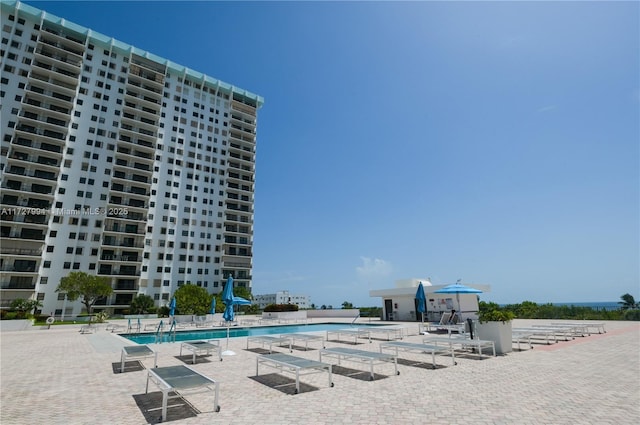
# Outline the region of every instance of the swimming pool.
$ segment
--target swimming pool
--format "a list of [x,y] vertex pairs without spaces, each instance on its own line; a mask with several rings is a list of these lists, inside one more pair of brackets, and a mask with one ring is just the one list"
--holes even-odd
[[[303,332],[314,332],[329,331],[350,328],[350,324],[346,323],[326,323],[322,324],[283,325],[275,326],[247,327],[233,327],[229,328],[229,338],[262,335],[266,335],[281,334]],[[175,342],[206,339],[219,339],[227,337],[227,328],[216,328],[218,329],[176,331],[175,336]],[[155,332],[147,334],[119,334],[119,335],[136,343],[141,344],[150,344],[156,342]],[[362,324],[358,324],[357,328],[381,326],[382,325]],[[162,342],[168,342],[169,336],[166,332]]]

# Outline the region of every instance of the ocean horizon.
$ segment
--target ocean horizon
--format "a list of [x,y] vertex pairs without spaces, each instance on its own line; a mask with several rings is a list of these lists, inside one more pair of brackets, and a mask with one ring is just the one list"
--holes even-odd
[[[613,310],[617,310],[620,308],[620,304],[614,300],[610,302],[562,302],[540,303],[535,303],[539,305],[551,304],[554,306],[571,306],[578,307],[591,308],[595,310],[605,310],[609,311]],[[501,306],[505,306],[510,304],[501,304]]]

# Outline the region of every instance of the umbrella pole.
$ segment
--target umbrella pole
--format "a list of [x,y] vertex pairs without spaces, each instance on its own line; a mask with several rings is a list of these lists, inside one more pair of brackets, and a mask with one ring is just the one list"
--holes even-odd
[[230,350],[229,349],[229,343],[230,331],[230,327],[229,323],[231,322],[227,322],[227,337],[226,348],[227,348],[224,352],[220,353],[224,356],[232,356],[237,354],[234,351]]

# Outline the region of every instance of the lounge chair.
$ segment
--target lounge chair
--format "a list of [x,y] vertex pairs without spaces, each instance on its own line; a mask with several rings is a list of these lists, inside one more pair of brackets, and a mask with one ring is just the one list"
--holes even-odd
[[399,325],[387,325],[385,326],[373,326],[365,328],[359,328],[357,329],[368,332],[371,334],[385,334],[387,341],[394,339],[403,339],[405,332],[406,327]]
[[[439,321],[437,322],[431,322],[423,323],[419,327],[419,333],[426,331],[436,330],[440,327],[447,324],[448,323],[451,316],[451,312],[446,312],[444,313],[443,313]],[[424,327],[425,329],[421,328]]]
[[319,351],[319,358],[322,363],[322,356],[329,357],[333,357],[338,359],[338,364],[343,360],[355,361],[368,364],[370,369],[370,380],[374,380],[373,365],[392,362],[395,368],[395,374],[398,375],[400,374],[397,367],[397,356],[394,354],[368,351],[341,347],[336,347],[334,348],[324,348]]
[[264,349],[265,344],[268,344],[269,348],[269,352],[272,353],[272,348],[274,344],[282,346],[284,344],[288,344],[290,353],[292,351],[291,344],[291,339],[287,337],[281,336],[258,335],[256,336],[247,336],[247,351],[249,348],[249,343],[252,342],[260,343]]
[[214,327],[214,320],[206,316],[196,316],[195,322],[195,326],[198,327]]
[[207,377],[192,369],[183,365],[149,369],[147,376],[146,389],[145,393],[148,393],[149,381],[151,381],[158,386],[163,395],[161,420],[164,422],[167,416],[168,400],[171,398],[183,397],[187,392],[193,394],[208,391],[214,392],[214,408],[215,412],[220,412],[219,397],[219,382]]
[[461,349],[465,349],[472,348],[474,352],[481,356],[483,348],[491,348],[494,357],[496,354],[495,345],[494,341],[489,340],[473,339],[468,338],[466,335],[450,336],[427,335],[422,339],[425,343],[438,345],[441,344],[449,345],[451,348],[455,345],[459,345]]
[[125,325],[115,324],[108,324],[105,328],[105,330],[113,333],[122,331],[126,330],[126,326]]
[[341,335],[346,335],[350,336],[354,338],[354,344],[358,344],[357,343],[358,338],[367,338],[371,344],[371,339],[369,330],[364,328],[357,328],[355,329],[342,329],[330,331],[326,331],[326,340],[329,341],[330,339],[330,334],[334,334],[337,335],[337,341],[341,340]]
[[81,326],[79,333],[84,334],[93,333],[97,331],[97,325],[89,323],[90,324]]
[[259,355],[256,360],[256,376],[259,376],[259,365],[262,364],[275,368],[283,372],[287,371],[295,373],[296,379],[295,383],[296,387],[295,393],[298,394],[300,391],[299,376],[303,374],[317,373],[327,371],[329,376],[329,386],[332,387],[334,386],[332,379],[332,365],[330,364],[298,357],[286,354],[279,353]]
[[388,341],[380,344],[380,350],[382,353],[384,349],[386,349],[395,351],[396,356],[398,356],[399,351],[431,354],[433,370],[436,368],[435,356],[436,354],[449,355],[451,356],[453,365],[456,365],[455,356],[453,346],[445,347],[447,346],[439,346],[436,344],[426,344],[396,341]]
[[291,334],[282,334],[281,336],[290,340],[290,344],[291,348],[295,345],[296,340],[305,342],[305,351],[307,351],[309,342],[322,342],[322,348],[325,348],[325,341],[323,335],[316,335],[301,333],[293,333]]
[[157,352],[153,350],[147,345],[136,345],[132,346],[123,346],[121,354],[121,364],[120,373],[124,372],[125,366],[125,361],[129,358],[133,358],[137,359],[150,357],[154,357],[154,367],[157,367]]
[[221,352],[221,348],[219,340],[215,340],[201,341],[191,341],[185,342],[181,344],[180,352],[180,356],[182,356],[182,352],[183,348],[184,348],[192,352],[192,363],[195,364],[197,355],[210,355],[215,349],[221,362],[223,360]]

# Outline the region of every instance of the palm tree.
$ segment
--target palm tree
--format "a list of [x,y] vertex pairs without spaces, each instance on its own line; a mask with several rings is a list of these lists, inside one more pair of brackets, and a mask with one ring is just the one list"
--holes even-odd
[[621,310],[626,310],[639,308],[639,303],[637,303],[632,295],[628,293],[627,293],[619,297],[624,301],[618,302],[621,306]]

